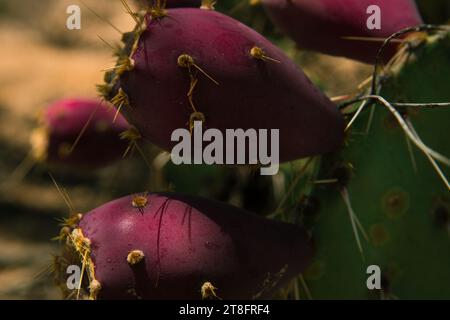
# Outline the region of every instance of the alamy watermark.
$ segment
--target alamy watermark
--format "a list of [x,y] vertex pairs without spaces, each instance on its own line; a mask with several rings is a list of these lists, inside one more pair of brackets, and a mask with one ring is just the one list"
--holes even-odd
[[[215,164],[238,165],[261,165],[260,171],[261,175],[274,175],[278,173],[279,169],[279,129],[248,129],[244,131],[243,129],[226,129],[224,135],[222,131],[215,129],[208,129],[203,132],[203,125],[202,121],[195,121],[192,132],[186,129],[181,128],[174,131],[171,136],[171,142],[178,142],[172,150],[171,155],[172,162],[177,165],[184,164],[204,164],[211,165]],[[204,145],[205,142],[209,144]]]
[[81,268],[77,265],[69,265],[66,270],[66,273],[70,276],[68,276],[66,281],[66,285],[69,290],[75,290],[80,288],[81,274]]
[[[366,270],[367,275],[369,275],[366,281],[366,285],[368,290],[382,290],[382,285],[381,281],[382,277],[381,268],[377,265],[369,265]],[[69,290],[76,290],[80,288],[81,274],[81,270],[80,266],[76,265],[69,265],[66,270],[66,273],[70,276],[68,276],[66,281],[66,285]]]
[[[81,9],[78,5],[72,4],[67,7],[66,12],[69,16],[67,18],[66,22],[66,26],[68,30],[81,30]],[[381,29],[381,8],[377,5],[371,5],[367,7],[366,13],[370,15],[367,20],[366,25],[369,30]]]
[[366,272],[369,276],[366,281],[366,285],[369,290],[380,290],[382,289],[381,280],[381,268],[377,265],[371,265],[367,268]]
[[66,12],[69,15],[66,20],[66,26],[68,30],[80,30],[81,28],[81,8],[77,5],[71,5],[67,7]]
[[370,5],[367,9],[366,13],[370,15],[367,20],[366,25],[369,30],[373,30],[378,29],[376,30],[381,30],[381,9],[379,6],[375,5]]

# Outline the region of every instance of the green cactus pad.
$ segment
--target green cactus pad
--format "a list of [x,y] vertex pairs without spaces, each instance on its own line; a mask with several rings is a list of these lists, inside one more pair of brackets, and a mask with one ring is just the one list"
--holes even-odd
[[[367,110],[360,115],[349,133],[346,147],[338,154],[324,157],[318,179],[338,179],[338,183],[321,185],[312,193],[320,205],[320,210],[315,217],[313,231],[318,251],[315,261],[304,275],[311,296],[316,299],[337,299],[397,298],[404,299],[429,298],[450,298],[450,226],[449,221],[450,193],[431,165],[429,160],[413,144],[409,148],[405,134],[388,110],[377,103],[374,112],[369,133],[366,132],[371,110]],[[407,63],[392,71],[390,78],[384,83],[381,95],[391,102],[410,102],[425,103],[450,101],[448,78],[450,71],[450,35],[428,37],[426,43],[414,49]],[[430,147],[448,157],[450,153],[448,125],[450,120],[450,108],[420,110],[409,108],[405,112],[424,142]],[[368,236],[368,242],[359,231],[363,253],[359,252],[351,225],[349,212],[342,195],[344,187],[348,192],[352,207]],[[365,272],[370,265],[380,266],[382,274],[382,290],[368,290],[366,283],[370,275]],[[442,165],[443,172],[450,177],[450,170]]]

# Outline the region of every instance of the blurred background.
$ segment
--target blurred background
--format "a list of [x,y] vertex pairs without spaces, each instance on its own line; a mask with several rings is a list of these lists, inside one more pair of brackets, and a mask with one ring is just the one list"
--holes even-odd
[[[49,175],[50,171],[60,187],[66,190],[76,211],[85,212],[119,196],[146,190],[166,190],[185,191],[233,203],[262,214],[271,213],[284,190],[281,183],[256,175],[245,169],[213,168],[202,167],[190,168],[154,165],[151,170],[142,157],[136,155],[96,171],[78,171],[37,164],[28,168],[24,162],[30,151],[30,133],[37,125],[37,116],[49,103],[62,98],[81,97],[90,98],[98,96],[95,85],[102,82],[104,70],[113,66],[115,62],[111,50],[99,37],[112,44],[120,42],[121,35],[95,13],[105,18],[122,31],[132,30],[134,22],[125,12],[119,0],[86,0],[82,3],[75,0],[0,0],[0,154],[0,299],[59,299],[61,296],[50,275],[52,257],[58,250],[58,243],[50,240],[59,232],[59,221],[70,213]],[[353,93],[359,84],[370,76],[372,70],[369,66],[345,59],[298,51],[290,41],[282,38],[264,16],[261,8],[251,8],[243,1],[219,1],[218,9],[226,12],[262,31],[294,58],[315,83],[331,97]],[[449,17],[450,1],[426,0],[420,2],[421,10],[428,23],[443,23]],[[82,29],[70,31],[66,28],[67,6],[78,4],[82,10]],[[144,152],[154,164],[158,162],[158,150],[151,146],[142,145]],[[17,179],[17,168],[26,170],[27,176]]]

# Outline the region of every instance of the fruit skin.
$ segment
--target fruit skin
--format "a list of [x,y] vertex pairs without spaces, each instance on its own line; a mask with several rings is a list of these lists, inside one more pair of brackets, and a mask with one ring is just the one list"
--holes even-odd
[[[343,118],[336,107],[283,52],[258,33],[237,21],[220,13],[208,10],[186,9],[168,9],[168,16],[155,19],[146,16],[147,26],[139,38],[137,48],[132,54],[133,70],[125,71],[116,82],[109,84],[116,89],[111,96],[120,88],[125,92],[129,100],[129,106],[122,109],[128,120],[150,141],[167,150],[171,150],[176,143],[170,141],[172,132],[179,128],[186,128],[193,111],[187,97],[191,82],[188,69],[179,66],[177,62],[180,55],[187,54],[193,58],[196,65],[217,81],[218,85],[194,67],[190,67],[198,81],[193,93],[193,101],[198,111],[204,114],[206,120],[204,127],[218,129],[224,133],[226,129],[280,129],[280,161],[285,161],[327,152],[339,147],[343,140]],[[254,46],[261,48],[267,57],[278,61],[255,58],[249,53]]]
[[[95,270],[95,276],[91,276],[91,283],[94,278],[100,283],[101,289],[97,297],[101,299],[133,299],[137,297],[148,299],[201,299],[200,291],[204,282],[210,282],[218,289],[217,294],[224,299],[236,299],[265,298],[270,296],[306,267],[313,254],[312,244],[303,228],[294,225],[268,220],[223,203],[185,195],[162,193],[153,193],[147,195],[127,196],[104,205],[84,215],[75,230],[79,234],[80,229],[90,245],[90,256],[93,266],[86,266],[87,270]],[[141,261],[133,265],[128,262],[131,252],[140,252],[145,256]],[[264,280],[269,280],[264,291]],[[273,277],[268,279],[268,273]],[[282,278],[275,282],[278,276]]]
[[[41,124],[32,136],[33,151],[35,159],[44,161],[49,164],[94,168],[104,166],[116,160],[120,159],[127,147],[127,142],[120,139],[119,134],[129,129],[129,125],[120,114],[114,123],[113,121],[116,111],[109,103],[100,101],[96,99],[73,98],[56,101],[45,110],[41,118]],[[88,122],[93,113],[92,120],[71,154],[66,153],[76,140],[83,128]]]
[[[385,38],[404,28],[422,24],[422,19],[413,0],[317,0],[313,1],[307,0],[262,0],[268,14],[274,23],[286,34],[296,41],[300,48],[337,56],[341,56],[361,61],[367,63],[374,64],[376,55],[381,43],[375,42],[342,39],[342,37],[370,37]],[[378,5],[381,10],[381,30],[371,30],[367,28],[367,20],[371,14],[367,14],[367,8],[372,5]],[[383,58],[386,62],[396,52],[396,46],[392,45]]]

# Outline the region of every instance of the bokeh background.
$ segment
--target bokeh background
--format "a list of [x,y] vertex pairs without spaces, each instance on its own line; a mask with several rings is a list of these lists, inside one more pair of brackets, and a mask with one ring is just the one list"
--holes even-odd
[[[131,157],[97,171],[77,171],[37,164],[27,170],[26,176],[17,178],[17,168],[24,168],[24,161],[30,151],[30,132],[36,127],[38,113],[50,103],[61,98],[97,96],[95,85],[102,82],[103,70],[115,65],[111,50],[98,36],[113,44],[119,42],[121,35],[93,12],[106,18],[123,31],[131,30],[134,22],[125,12],[119,0],[84,0],[84,4],[75,0],[0,0],[0,231],[0,299],[59,299],[61,296],[51,277],[52,255],[58,252],[58,243],[50,240],[58,233],[60,219],[68,216],[69,210],[53,184],[48,172],[54,176],[59,185],[67,191],[77,211],[84,212],[121,195],[148,190],[187,190],[193,193],[230,202],[262,214],[272,211],[284,191],[282,183],[252,174],[245,169],[213,168],[177,168],[169,166],[149,169],[141,157]],[[290,41],[283,38],[264,17],[261,9],[253,7],[250,15],[248,5],[239,1],[219,0],[219,8],[262,31],[294,58],[315,83],[331,97],[353,93],[361,82],[370,77],[370,66],[345,59],[298,51]],[[450,0],[424,0],[419,3],[424,18],[431,23],[444,23],[450,17]],[[66,30],[66,8],[73,3],[82,8],[82,30]],[[153,146],[143,145],[144,151],[152,161],[158,152]]]

